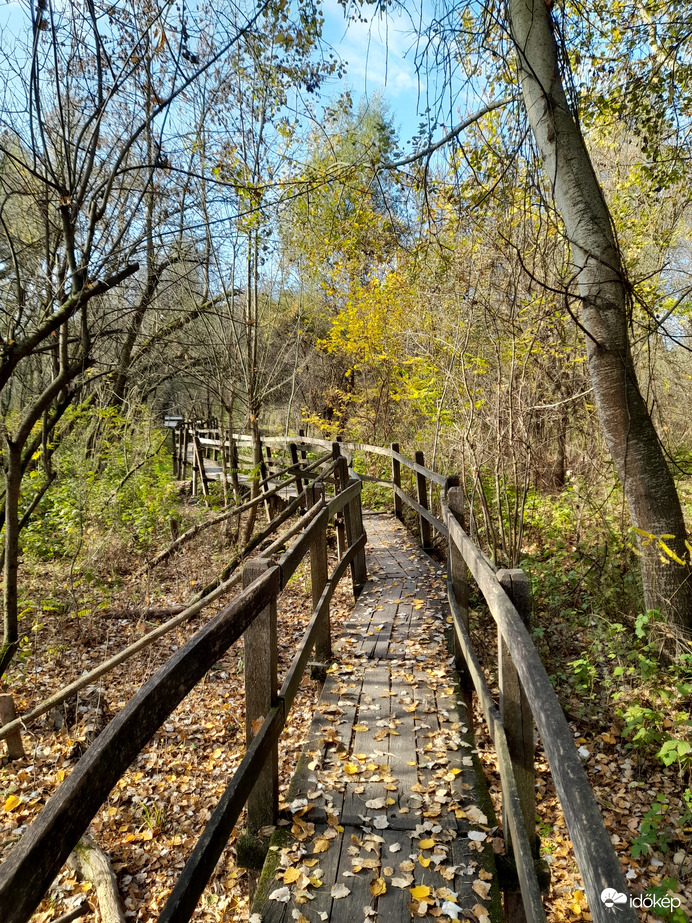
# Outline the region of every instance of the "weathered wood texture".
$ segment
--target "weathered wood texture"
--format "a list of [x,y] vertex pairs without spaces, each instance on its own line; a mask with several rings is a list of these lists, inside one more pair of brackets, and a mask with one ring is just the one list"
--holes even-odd
[[[448,666],[445,595],[439,567],[417,549],[402,526],[391,516],[367,514],[369,578],[351,615],[334,631],[333,646],[338,665],[328,676],[289,797],[294,843],[279,854],[279,868],[261,882],[256,907],[265,923],[291,922],[295,908],[315,920],[324,912],[332,923],[361,920],[367,907],[372,920],[389,923],[412,919],[410,888],[420,885],[457,892],[459,907],[470,912],[477,903],[488,907],[493,920],[500,920],[497,889],[492,870],[486,871],[491,899],[484,902],[473,888],[487,862],[492,869],[490,842],[475,842],[467,836],[471,827],[483,840],[493,819],[483,817],[478,801],[481,784],[476,771],[466,712]],[[269,897],[283,886],[284,868],[316,860],[305,867],[309,877],[321,868],[322,886],[307,886],[313,898],[306,906],[295,902],[296,884],[290,884],[291,900],[285,904]],[[346,898],[332,897],[332,887],[342,885],[350,890]],[[386,890],[377,896],[371,892],[371,884],[383,878]],[[313,807],[306,813],[301,805],[302,797]]]
[[[594,794],[585,774],[575,747],[573,737],[552,685],[527,630],[513,605],[500,585],[495,573],[452,515],[446,515],[450,540],[457,545],[484,596],[514,663],[520,682],[531,704],[534,719],[543,744],[563,810],[588,899],[590,911],[596,923],[610,923],[613,913],[601,901],[600,894],[607,888],[613,888],[627,895],[627,885],[604,825]],[[636,920],[635,909],[624,903],[618,909],[618,919],[630,923]]]
[[273,568],[250,589],[243,599],[234,601],[205,626],[183,647],[164,666],[116,716],[91,746],[0,867],[0,923],[24,923],[38,905],[52,881],[95,813],[119,778],[166,718],[207,671],[242,634],[264,606],[267,594],[273,595],[278,592],[279,568]]
[[10,693],[0,694],[0,727],[12,724],[13,730],[7,732],[5,737],[8,757],[11,760],[24,758],[25,753],[22,741],[20,727],[17,722],[16,712],[13,697]]

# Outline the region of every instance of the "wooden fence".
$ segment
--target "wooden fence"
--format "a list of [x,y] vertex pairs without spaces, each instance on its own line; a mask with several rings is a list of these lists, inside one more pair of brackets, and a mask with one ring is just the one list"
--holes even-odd
[[[405,505],[416,514],[422,547],[431,548],[433,529],[447,541],[447,589],[454,627],[456,660],[465,694],[475,690],[497,752],[503,795],[503,826],[520,887],[505,889],[505,906],[508,920],[542,923],[545,919],[538,876],[533,731],[534,723],[542,739],[586,891],[590,912],[596,923],[637,920],[630,903],[607,907],[600,896],[607,887],[627,895],[627,886],[575,746],[574,739],[528,631],[530,606],[527,577],[521,570],[497,571],[463,530],[463,493],[457,478],[440,475],[425,466],[423,453],[417,451],[413,461],[400,453],[398,444],[385,448],[356,443],[335,443],[303,436],[264,438],[265,449],[287,448],[291,463],[280,470],[294,479],[308,510],[292,533],[300,535],[282,554],[280,541],[267,548],[262,558],[245,565],[243,594],[191,639],[115,718],[87,752],[0,868],[0,923],[25,923],[117,779],[170,713],[211,666],[239,638],[245,635],[248,750],[188,861],[159,919],[163,921],[188,921],[246,801],[248,805],[248,832],[251,837],[277,817],[277,741],[313,648],[316,660],[324,662],[330,654],[329,603],[339,579],[350,565],[356,594],[366,579],[359,478],[350,475],[342,452],[376,455],[390,459],[392,479],[364,477],[392,489],[394,513],[401,519]],[[309,553],[314,614],[281,690],[276,689],[276,623],[278,595],[302,559]],[[495,704],[469,634],[468,572],[475,578],[497,625],[500,702]],[[325,531],[328,520],[336,518],[339,564],[327,581]],[[217,432],[197,430],[196,436],[202,453],[230,451]],[[315,463],[305,460],[308,449],[327,448],[332,454],[332,464],[318,476]],[[408,469],[415,487],[415,498],[402,488],[402,469]],[[327,477],[334,478],[335,496],[326,501],[321,489]],[[432,486],[438,491],[441,519],[431,511]],[[249,446],[249,437],[234,436],[235,445]],[[269,472],[262,479],[265,490],[274,490]],[[186,445],[182,429],[175,446]],[[251,725],[264,718],[255,734]]]
[[[505,890],[505,915],[512,922],[545,923],[539,876],[533,737],[534,724],[540,734],[574,848],[592,916],[596,923],[637,920],[636,911],[627,903],[607,907],[600,896],[607,887],[627,895],[627,885],[576,748],[572,734],[554,690],[529,633],[531,607],[528,578],[521,569],[497,570],[464,531],[464,496],[457,477],[446,477],[426,467],[423,452],[415,452],[413,460],[402,455],[396,442],[390,448],[341,441],[340,448],[354,457],[371,454],[390,459],[391,479],[360,475],[363,481],[373,481],[392,489],[394,514],[401,520],[405,506],[415,512],[422,548],[431,549],[433,530],[447,540],[447,592],[454,625],[456,665],[467,697],[474,688],[497,753],[503,796],[503,828],[519,887]],[[497,659],[499,670],[499,702],[495,704],[469,633],[468,572],[473,576],[497,625]],[[299,450],[328,448],[333,444],[323,439],[305,438],[303,433],[290,437],[292,460]],[[415,486],[415,498],[402,488],[402,469],[407,469]],[[289,441],[281,436],[263,440],[270,447],[285,446]],[[441,518],[431,512],[434,487],[438,492]],[[249,446],[249,436],[234,436],[237,445]],[[213,442],[215,433],[205,432],[202,439]]]
[[[629,902],[607,907],[600,896],[607,887],[627,896],[627,885],[575,746],[574,739],[552,685],[529,634],[530,600],[528,577],[521,569],[497,570],[464,531],[464,494],[457,477],[446,477],[426,467],[423,452],[415,452],[414,461],[400,453],[398,443],[386,448],[342,441],[341,450],[356,457],[371,454],[386,458],[391,462],[391,479],[360,475],[363,481],[373,481],[392,489],[394,514],[401,519],[406,506],[415,513],[422,547],[431,548],[433,530],[447,540],[447,592],[454,625],[456,663],[466,695],[474,688],[497,753],[503,796],[503,828],[512,866],[518,880],[518,888],[509,882],[505,891],[505,915],[513,923],[545,923],[540,883],[539,842],[536,832],[536,808],[533,731],[535,726],[540,735],[566,821],[589,904],[589,910],[595,923],[634,923],[638,916]],[[497,625],[497,659],[499,670],[499,702],[495,704],[469,633],[468,572],[473,576]],[[296,448],[329,448],[330,442],[305,436],[290,437]],[[402,468],[410,471],[415,497],[402,488]],[[433,488],[438,492],[442,519],[431,512]],[[265,442],[275,447],[287,441],[277,436]]]
[[[237,640],[244,638],[247,752],[212,815],[159,918],[163,921],[188,921],[246,802],[248,807],[248,834],[253,837],[262,826],[275,820],[278,797],[278,739],[314,648],[316,660],[323,663],[330,657],[329,607],[336,585],[350,567],[356,595],[366,581],[365,542],[360,503],[361,481],[349,474],[345,458],[330,443],[331,455],[318,473],[315,463],[299,464],[292,476],[310,478],[297,500],[309,508],[297,526],[268,546],[262,557],[246,562],[243,573],[244,591],[192,637],[132,698],[95,740],[0,867],[0,923],[25,923],[40,903],[49,886],[115,784],[175,708]],[[277,602],[284,587],[306,555],[310,560],[313,615],[280,691],[277,687]],[[332,574],[328,574],[326,529],[331,520],[338,526],[340,558]],[[327,498],[324,486],[333,484],[333,496]]]

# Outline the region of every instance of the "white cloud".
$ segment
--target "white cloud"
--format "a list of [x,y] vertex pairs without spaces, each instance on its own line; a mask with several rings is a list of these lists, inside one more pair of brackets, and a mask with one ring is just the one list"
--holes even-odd
[[415,38],[412,34],[409,21],[404,15],[396,16],[391,13],[385,18],[376,14],[367,22],[349,22],[345,20],[342,8],[336,0],[326,0],[324,5],[325,21],[324,36],[334,47],[343,60],[347,61],[347,80],[358,94],[370,95],[384,88],[391,99],[400,101],[405,96],[412,106],[417,104],[418,90],[418,80],[415,68]]

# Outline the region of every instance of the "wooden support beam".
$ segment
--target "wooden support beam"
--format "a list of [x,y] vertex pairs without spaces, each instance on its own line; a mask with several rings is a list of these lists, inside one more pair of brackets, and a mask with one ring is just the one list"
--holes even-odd
[[[15,721],[17,717],[13,697],[9,692],[5,694],[0,694],[0,727]],[[9,760],[12,760],[25,758],[25,753],[21,737],[21,733],[19,727],[6,737],[7,753]]]
[[[249,746],[263,721],[277,701],[277,605],[275,596],[244,633],[244,657],[246,712],[246,741]],[[275,744],[264,767],[258,776],[247,804],[247,817],[248,833],[254,836],[262,827],[276,823],[278,811],[278,748]],[[266,572],[272,565],[268,559],[256,559],[246,562],[243,571],[243,588],[247,587]]]
[[[298,450],[296,444],[292,442],[289,446],[291,461],[293,466],[299,469],[299,459]],[[303,488],[303,482],[301,478],[296,475],[296,490],[299,496],[302,492]]]
[[[337,441],[332,444],[332,457],[337,463],[334,474],[335,480],[335,493],[338,494],[345,490],[347,486],[347,478],[344,479],[343,467],[340,462],[341,457],[341,447]],[[344,517],[342,513],[338,513],[335,517],[335,527],[337,539],[337,551],[339,560],[343,557],[346,552],[346,535],[344,523]]]
[[[326,507],[316,520],[310,552],[311,591],[313,611],[317,608],[328,580],[328,558],[327,553],[326,530],[329,516]],[[315,660],[320,664],[326,664],[332,657],[331,627],[328,609],[318,628],[315,643]],[[319,496],[323,491],[323,485],[316,484],[311,487],[314,498],[313,505],[319,501]],[[316,677],[313,672],[313,678],[320,678],[323,682],[327,675],[320,671]]]
[[[417,501],[425,510],[429,510],[427,491],[427,481],[425,475],[416,471]],[[432,548],[431,531],[430,524],[424,516],[420,514],[418,515],[421,540],[421,545],[424,550],[429,552]],[[415,451],[415,463],[424,467],[424,453],[421,451]]]
[[[500,700],[500,710],[518,793],[524,825],[533,855],[537,858],[535,776],[534,761],[534,723],[529,703],[523,689],[506,643],[498,628],[498,657]],[[528,576],[522,569],[506,569],[497,572],[497,579],[514,605],[525,627],[530,631],[530,588]],[[509,923],[525,923],[526,917],[520,890],[516,888],[504,892],[505,920]],[[506,810],[503,803],[503,827],[507,854],[512,856],[513,850]]]
[[[448,544],[448,562],[449,574],[453,591],[466,632],[470,632],[469,609],[469,592],[468,569],[460,549],[451,540]],[[468,716],[470,721],[473,715],[473,710],[470,706],[471,693],[473,689],[473,683],[456,633],[454,633],[454,648],[455,666],[460,678],[460,684],[466,700]],[[464,496],[463,489],[458,486],[449,486],[447,493],[447,502],[449,511],[459,525],[464,529]],[[458,485],[458,477],[454,479]]]
[[[395,487],[393,492],[394,506],[394,513],[397,519],[401,520],[403,517],[403,506],[401,498],[397,492],[396,488],[401,489],[401,464],[399,460],[392,455],[392,480]],[[390,444],[393,453],[399,453],[400,448],[399,443],[394,442]]]

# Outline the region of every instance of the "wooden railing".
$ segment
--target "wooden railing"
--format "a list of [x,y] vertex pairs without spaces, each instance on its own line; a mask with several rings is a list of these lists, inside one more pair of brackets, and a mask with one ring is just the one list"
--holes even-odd
[[[330,443],[331,457],[321,472],[315,471],[315,463],[300,465],[300,474],[311,481],[297,500],[309,508],[298,524],[268,547],[261,558],[246,562],[243,573],[244,591],[192,637],[132,698],[95,740],[0,867],[0,923],[25,923],[40,903],[49,886],[115,784],[175,708],[233,644],[243,636],[245,647],[246,725],[247,752],[212,815],[159,918],[163,921],[188,921],[245,804],[248,808],[248,836],[254,836],[263,825],[275,822],[278,799],[278,740],[312,651],[318,663],[326,663],[330,655],[329,607],[337,584],[350,566],[356,595],[366,581],[365,542],[360,504],[361,484],[358,478],[349,474],[345,458]],[[281,688],[277,690],[277,602],[289,579],[306,555],[310,560],[313,610],[311,620]],[[342,536],[339,545],[341,556],[332,574],[328,576],[326,528],[334,520]],[[328,499],[325,494],[325,483],[334,485],[334,495]]]
[[[386,448],[342,441],[341,450],[354,456],[372,454],[391,459],[391,479],[361,475],[363,481],[373,481],[392,489],[394,514],[400,519],[406,506],[415,513],[422,547],[430,548],[433,529],[447,541],[447,586],[455,638],[455,658],[463,691],[468,697],[474,688],[496,750],[502,786],[503,829],[512,867],[505,874],[505,915],[513,923],[545,923],[540,883],[539,842],[536,832],[536,811],[533,724],[540,734],[571,838],[593,919],[598,923],[637,920],[636,912],[629,902],[607,907],[600,896],[607,887],[627,895],[627,885],[575,746],[574,739],[552,685],[529,634],[530,610],[529,581],[521,569],[497,570],[463,530],[463,491],[457,477],[445,477],[425,466],[423,452],[416,452],[414,461],[400,453],[398,443]],[[468,572],[473,576],[497,625],[499,703],[495,703],[469,633]],[[295,446],[329,447],[329,441],[305,437],[290,437]],[[415,484],[415,498],[402,489],[402,469],[408,469]],[[432,514],[430,501],[433,486],[440,491],[441,518]],[[286,441],[278,436],[265,442],[278,446]],[[510,880],[514,869],[519,887]]]

